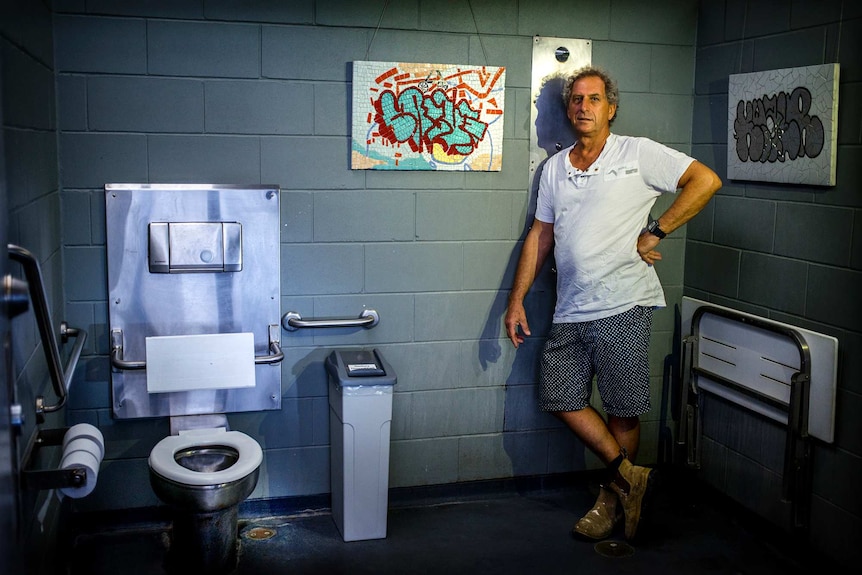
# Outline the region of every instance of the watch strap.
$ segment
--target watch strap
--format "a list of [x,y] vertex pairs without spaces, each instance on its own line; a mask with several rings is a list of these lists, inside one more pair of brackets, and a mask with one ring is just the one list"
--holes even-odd
[[652,234],[661,239],[664,239],[667,235],[659,226],[658,220],[652,220],[647,227],[647,231]]

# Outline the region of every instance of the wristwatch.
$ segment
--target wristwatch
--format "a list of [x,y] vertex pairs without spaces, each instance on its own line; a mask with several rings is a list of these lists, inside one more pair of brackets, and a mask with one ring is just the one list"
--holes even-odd
[[660,228],[658,220],[652,220],[648,225],[646,229],[650,233],[661,239],[665,238],[667,234]]

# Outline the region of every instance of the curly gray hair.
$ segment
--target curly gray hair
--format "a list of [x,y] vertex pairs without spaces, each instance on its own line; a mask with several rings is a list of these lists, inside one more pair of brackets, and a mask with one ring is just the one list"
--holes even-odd
[[585,66],[567,77],[565,80],[562,91],[562,97],[564,106],[568,106],[571,96],[573,84],[579,80],[586,77],[598,77],[604,82],[605,90],[605,95],[609,103],[616,106],[616,112],[610,121],[612,123],[619,113],[619,91],[616,83],[607,72],[600,68],[592,66]]

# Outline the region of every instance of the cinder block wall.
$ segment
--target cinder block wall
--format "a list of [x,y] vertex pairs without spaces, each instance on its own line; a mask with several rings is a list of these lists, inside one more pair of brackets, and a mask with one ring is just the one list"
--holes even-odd
[[[728,180],[705,212],[690,224],[685,258],[685,291],[688,295],[834,336],[839,339],[839,359],[835,443],[831,445],[815,440],[810,539],[815,546],[853,570],[862,559],[862,501],[855,488],[862,476],[862,348],[862,184],[862,106],[862,5],[851,1],[775,2],[707,0],[700,3],[692,143],[695,154],[726,173],[728,74],[840,62],[837,177],[836,187],[780,185]],[[785,429],[717,400],[707,406],[703,479],[763,516],[780,524],[786,524],[785,508],[777,504],[781,491]]]
[[[10,6],[0,28],[0,51],[3,75],[0,84],[1,93],[5,170],[3,174],[6,193],[3,218],[7,242],[22,246],[34,254],[40,266],[49,307],[53,310],[63,310],[61,225],[56,140],[57,136],[53,60],[50,11],[43,7]],[[11,350],[17,400],[25,406],[25,415],[32,415],[35,396],[45,394],[47,405],[57,403],[48,383],[48,371],[40,345],[39,333],[31,307],[11,322],[13,342]],[[9,260],[5,269],[12,277],[23,279],[22,266]],[[22,434],[25,439],[34,431],[35,417],[27,417]],[[32,25],[26,28],[13,25],[23,17]]]
[[[54,27],[67,317],[94,335],[75,380],[68,420],[97,423],[106,436],[107,452],[95,493],[73,503],[77,511],[132,508],[158,504],[148,484],[146,457],[153,444],[169,432],[166,419],[116,421],[110,413],[103,185],[107,182],[195,182],[279,184],[282,188],[282,312],[298,311],[305,317],[352,317],[368,306],[380,312],[381,324],[369,331],[328,330],[284,332],[283,406],[280,411],[230,415],[231,425],[259,440],[266,452],[255,499],[329,493],[328,400],[323,360],[334,347],[377,346],[398,372],[392,427],[391,487],[418,486],[589,469],[597,463],[555,420],[538,412],[535,398],[536,360],[553,303],[552,278],[544,278],[529,299],[536,336],[516,354],[502,332],[502,317],[527,215],[532,36],[582,37],[593,41],[593,62],[611,70],[619,79],[622,101],[616,132],[650,136],[689,153],[690,144],[697,4],[690,0],[645,5],[636,0],[558,2],[547,0],[471,1],[475,23],[468,2],[391,1],[380,19],[384,1],[198,2],[85,2],[55,1]],[[481,63],[507,67],[503,171],[499,173],[366,172],[349,170],[350,62],[357,60]],[[653,349],[653,411],[645,419],[641,461],[654,463],[658,456],[664,359],[671,351],[673,308],[657,313]],[[659,268],[672,307],[682,294],[684,230],[662,243],[665,258]]]
[[[0,6],[0,101],[2,126],[0,152],[4,156],[0,162],[0,235],[6,259],[6,242],[22,246],[35,256],[41,269],[48,305],[55,315],[55,330],[63,318],[61,314],[64,305],[59,183],[57,153],[56,94],[50,8],[39,2],[8,2]],[[45,396],[45,405],[54,406],[58,400],[51,387],[47,366],[32,306],[28,309],[9,322],[11,342],[4,341],[3,387],[1,408],[3,412],[0,442],[3,446],[2,480],[0,485],[3,519],[3,540],[0,544],[0,564],[14,570],[17,560],[20,571],[45,572],[52,561],[45,553],[12,554],[11,549],[25,542],[33,549],[46,549],[54,542],[58,528],[59,505],[53,505],[53,492],[30,490],[22,491],[19,498],[11,491],[21,485],[11,473],[21,468],[27,447],[37,431],[35,397]],[[24,419],[20,429],[14,428],[9,415],[10,404],[21,404]],[[23,280],[22,265],[7,259],[2,272]],[[63,426],[64,413],[47,414],[45,428]],[[45,465],[59,464],[59,455],[44,457]]]

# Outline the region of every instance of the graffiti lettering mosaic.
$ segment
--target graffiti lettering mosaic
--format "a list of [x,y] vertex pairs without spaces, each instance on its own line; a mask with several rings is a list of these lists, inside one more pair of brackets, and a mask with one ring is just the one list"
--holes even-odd
[[484,66],[357,61],[353,63],[353,106],[351,169],[501,171],[502,159],[505,68]]
[[766,96],[747,101],[740,100],[737,105],[737,112],[734,124],[734,137],[736,141],[736,152],[740,161],[779,162],[791,161],[804,157],[815,158],[822,152],[824,144],[824,128],[819,116],[809,114],[812,97],[809,88],[798,86],[789,94],[783,91],[771,97]]
[[823,65],[731,76],[729,81],[728,156],[728,178],[820,185],[835,185],[835,177],[837,144],[838,64]]

